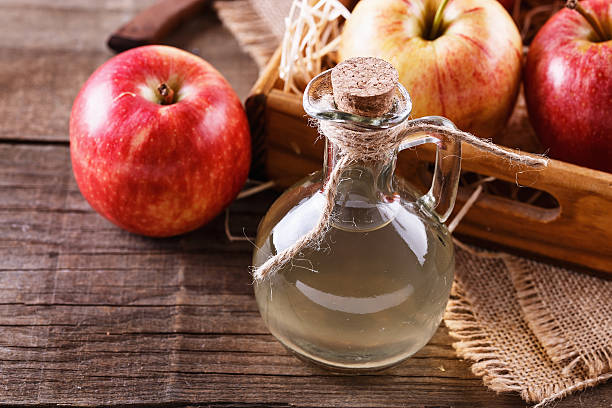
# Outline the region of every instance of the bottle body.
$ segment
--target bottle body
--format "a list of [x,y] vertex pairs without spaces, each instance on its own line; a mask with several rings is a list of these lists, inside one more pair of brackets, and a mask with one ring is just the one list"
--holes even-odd
[[[397,189],[398,183],[392,183],[394,193],[384,194],[375,188],[376,182],[362,169],[354,169],[336,196],[337,208],[329,229],[320,241],[302,250],[299,257],[288,263],[270,277],[255,283],[255,294],[261,314],[272,334],[291,350],[312,361],[335,369],[364,370],[381,369],[398,363],[416,352],[428,342],[440,323],[453,280],[454,258],[452,242],[446,227],[434,216],[418,206],[415,193],[408,188]],[[270,257],[288,247],[314,226],[323,205],[321,173],[315,173],[286,192],[277,200],[260,224],[253,261],[255,266],[260,265]]]

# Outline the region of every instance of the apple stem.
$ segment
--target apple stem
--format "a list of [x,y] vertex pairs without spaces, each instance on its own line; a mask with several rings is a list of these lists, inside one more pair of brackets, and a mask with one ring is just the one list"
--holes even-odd
[[589,12],[587,12],[577,0],[567,0],[566,5],[567,9],[575,10],[583,16],[592,27],[598,37],[598,41],[606,41],[606,36],[603,29],[600,24],[598,20],[593,17]]
[[429,39],[432,40],[436,39],[438,35],[438,31],[439,31],[442,20],[442,15],[445,8],[449,0],[443,0],[436,11],[434,18],[429,36]]
[[157,89],[161,97],[161,104],[164,105],[168,105],[173,103],[174,101],[174,90],[164,83],[161,83]]

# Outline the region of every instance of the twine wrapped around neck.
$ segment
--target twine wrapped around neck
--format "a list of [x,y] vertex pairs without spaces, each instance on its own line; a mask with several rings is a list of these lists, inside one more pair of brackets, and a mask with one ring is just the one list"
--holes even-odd
[[319,122],[319,131],[338,147],[338,160],[325,181],[322,190],[325,204],[315,226],[292,245],[272,256],[265,262],[253,270],[253,277],[255,281],[260,281],[271,276],[299,254],[305,248],[318,245],[330,227],[335,201],[336,191],[344,171],[354,162],[380,160],[395,152],[401,145],[405,131],[429,133],[435,133],[449,136],[470,144],[482,150],[531,167],[547,166],[548,160],[544,157],[534,157],[503,149],[489,141],[481,139],[467,132],[460,131],[450,127],[433,125],[420,123],[416,124],[407,121],[402,124],[392,128],[379,131],[353,131],[336,124],[323,122]]

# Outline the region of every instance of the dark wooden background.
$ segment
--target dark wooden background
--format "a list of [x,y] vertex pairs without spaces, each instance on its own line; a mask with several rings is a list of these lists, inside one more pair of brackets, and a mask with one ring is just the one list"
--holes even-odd
[[[82,406],[341,407],[520,407],[526,405],[515,395],[494,395],[470,372],[468,363],[456,358],[446,329],[442,326],[427,347],[403,364],[380,374],[356,376],[334,374],[297,360],[268,334],[254,303],[248,270],[252,248],[248,242],[230,243],[225,238],[222,216],[194,233],[170,239],[149,239],[126,233],[95,214],[81,196],[71,173],[68,140],[68,121],[71,104],[82,83],[96,67],[112,55],[104,46],[108,34],[152,1],[106,0],[0,0],[0,295],[0,403],[27,406]],[[243,100],[257,75],[257,68],[211,12],[186,24],[167,41],[200,54],[225,74]],[[234,234],[254,234],[257,223],[276,195],[269,192],[233,203],[231,223]],[[612,385],[607,384],[555,403],[557,407],[612,407]]]

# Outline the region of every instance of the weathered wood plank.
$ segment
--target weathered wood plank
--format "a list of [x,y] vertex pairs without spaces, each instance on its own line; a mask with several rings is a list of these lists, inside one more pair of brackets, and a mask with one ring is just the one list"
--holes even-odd
[[[0,388],[2,402],[29,405],[61,403],[82,406],[133,404],[185,406],[191,403],[208,406],[389,407],[443,406],[448,407],[515,407],[525,405],[514,395],[496,396],[470,373],[467,362],[456,359],[448,334],[443,326],[424,349],[400,366],[384,372],[360,376],[332,373],[298,360],[270,336],[258,314],[247,269],[252,249],[249,243],[229,243],[224,236],[222,216],[201,229],[185,236],[167,239],[148,239],[123,232],[93,212],[80,194],[71,174],[68,147],[12,144],[0,144],[0,336]],[[232,204],[232,229],[253,234],[259,219],[276,194],[266,193]],[[612,387],[605,385],[559,402],[558,407],[572,407],[580,401],[586,406],[610,406]]]
[[120,25],[126,22],[142,8],[151,4],[156,0],[140,0],[136,2],[127,0],[80,1],[76,0],[55,0],[51,2],[43,0],[0,0],[0,23],[3,28],[3,34],[0,38],[0,48],[6,49],[15,48],[31,50],[70,52],[75,53],[85,51],[107,52],[105,43],[107,38],[103,35],[108,35]]
[[[0,38],[0,86],[8,97],[0,98],[0,139],[38,141],[68,142],[68,124],[72,103],[83,83],[96,68],[113,55],[105,46],[107,37],[118,27],[153,0],[134,2],[130,1],[110,0],[95,2],[29,0],[25,2],[10,0],[0,0],[0,25],[3,29]],[[257,76],[257,67],[249,57],[239,49],[237,42],[220,23],[211,10],[191,20],[169,37],[165,42],[197,53],[216,67],[230,82],[240,97],[244,99]]]
[[[275,407],[414,407],[418,406],[493,407],[525,406],[515,395],[494,396],[470,373],[467,362],[456,359],[446,330],[441,327],[426,348],[400,366],[386,372],[359,376],[332,373],[299,361],[269,335],[258,314],[247,269],[252,249],[249,243],[229,243],[225,238],[221,216],[199,231],[169,239],[149,239],[125,233],[94,213],[79,193],[71,174],[68,148],[64,145],[47,146],[0,143],[0,403],[24,406],[110,406],[128,404],[140,406]],[[104,46],[108,34],[152,1],[107,0],[85,2],[81,0],[0,0],[0,86],[10,98],[0,98],[0,141],[52,141],[66,144],[70,106],[82,83],[96,67],[112,55]],[[196,17],[167,41],[200,54],[220,70],[244,99],[257,74],[255,64],[239,50],[235,41],[212,15]],[[251,235],[275,194],[267,193],[232,205],[232,230]],[[612,387],[606,385],[562,401],[557,406],[611,406]]]

